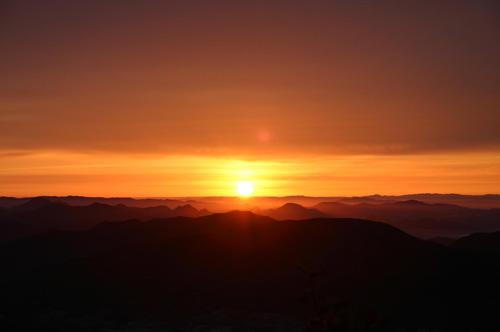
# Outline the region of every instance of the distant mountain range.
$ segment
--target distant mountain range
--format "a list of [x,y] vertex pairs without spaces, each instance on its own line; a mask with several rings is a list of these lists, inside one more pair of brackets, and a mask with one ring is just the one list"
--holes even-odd
[[[438,203],[459,205],[465,207],[483,209],[500,208],[500,195],[495,194],[485,195],[434,194],[410,194],[412,195],[390,196],[379,195],[344,197],[320,197],[298,196],[270,197],[250,197],[242,199],[241,197],[192,197],[170,198],[139,198],[117,197],[112,198],[98,197],[68,196],[40,196],[43,198],[72,205],[89,205],[93,203],[99,203],[111,205],[123,204],[130,207],[143,207],[166,206],[173,208],[177,206],[189,204],[198,209],[206,209],[216,212],[225,212],[236,209],[243,210],[249,210],[256,207],[263,208],[276,208],[287,203],[294,203],[306,206],[310,206],[325,202],[338,202],[346,204],[354,204],[367,203],[371,204],[390,203],[401,201],[416,200],[434,204]],[[19,198],[9,197],[0,197],[0,208],[8,208],[28,202],[32,197]]]
[[[249,207],[253,212],[279,220],[302,220],[316,218],[353,218],[379,221],[390,224],[422,239],[447,238],[452,241],[476,232],[491,232],[500,230],[500,209],[474,209],[451,204],[437,203],[427,203],[415,200],[404,201],[369,203],[347,204],[339,202],[323,202],[307,207],[294,203],[287,203],[277,208],[269,208]],[[183,201],[168,201],[172,208],[167,206],[142,207],[131,207],[123,204],[111,205],[95,202],[88,205],[78,205],[84,202],[91,202],[93,198],[67,197],[60,201],[53,198],[37,197],[26,201],[22,204],[0,209],[0,242],[20,238],[53,229],[68,230],[83,230],[88,229],[104,221],[123,221],[133,219],[144,221],[156,218],[167,218],[179,216],[196,217],[207,215],[213,212],[203,208],[204,204],[197,201],[191,201],[197,208]],[[133,199],[122,200],[137,205],[146,205],[156,200],[138,203]],[[109,199],[109,202],[116,202],[122,199]],[[69,205],[68,201],[77,205]]]
[[494,231],[500,229],[500,209],[473,209],[450,204],[431,204],[413,200],[392,203],[347,205],[336,202],[326,202],[315,205],[313,208],[335,217],[339,217],[360,218],[385,222],[411,233],[423,237],[450,236],[460,237],[474,232],[483,231]]
[[59,230],[85,230],[106,221],[110,222],[123,221],[133,219],[144,221],[159,218],[168,218],[180,216],[191,217],[197,217],[212,214],[206,210],[198,210],[188,204],[172,209],[166,206],[161,206],[141,208],[137,207],[129,207],[122,204],[112,206],[105,204],[95,202],[87,206],[72,206],[59,201],[54,201],[44,198],[39,197],[29,200],[23,204],[6,209],[0,211],[0,241],[7,241],[32,235],[54,229]]
[[253,211],[260,215],[268,216],[275,219],[280,220],[302,220],[316,218],[331,218],[331,215],[325,213],[313,208],[306,208],[298,204],[294,203],[286,203],[286,204],[276,209],[266,209],[268,210],[257,209]]
[[36,197],[27,197],[23,198],[5,197],[0,197],[0,208],[9,208],[27,203],[34,198],[37,198],[47,200],[54,202],[59,202],[74,206],[83,206],[90,205],[94,203],[98,203],[110,205],[117,205],[122,204],[131,207],[140,207],[167,206],[172,208],[177,206],[187,204],[183,201],[170,199],[137,199],[125,197],[119,198],[91,197],[77,196],[40,196]]
[[371,204],[366,203],[354,204],[345,204],[338,202],[323,202],[308,208],[292,203],[288,203],[276,209],[255,209],[254,212],[280,220],[299,220],[315,218],[357,218],[385,222],[421,238],[450,237],[456,239],[472,233],[485,231],[489,232],[500,230],[500,209],[474,209],[448,204],[430,204],[414,200]]
[[[228,206],[243,205],[246,210],[252,205],[262,208],[275,208],[287,203],[294,203],[306,206],[312,206],[324,202],[338,202],[346,204],[354,204],[367,203],[371,204],[388,203],[392,203],[400,201],[416,200],[431,204],[452,204],[472,208],[483,209],[500,208],[500,195],[495,194],[485,195],[436,194],[425,194],[416,194],[395,196],[377,195],[346,197],[320,197],[298,196],[270,197],[255,197],[247,198],[243,200],[238,197],[202,197],[182,198],[194,200],[200,202],[223,206]],[[209,210],[216,210],[213,207]]]

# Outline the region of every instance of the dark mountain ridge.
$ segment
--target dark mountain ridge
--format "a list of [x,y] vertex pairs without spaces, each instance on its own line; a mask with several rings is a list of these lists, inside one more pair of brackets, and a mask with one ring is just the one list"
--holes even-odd
[[183,205],[186,203],[180,200],[172,199],[135,198],[125,197],[96,197],[74,196],[39,196],[37,197],[27,197],[23,198],[5,197],[0,197],[0,207],[9,208],[24,204],[34,199],[41,199],[56,202],[56,201],[75,206],[87,206],[93,203],[98,203],[110,205],[116,205],[123,204],[130,207],[141,207],[164,206],[168,206],[173,208],[179,205]]
[[260,215],[268,216],[274,219],[281,220],[302,220],[316,218],[330,218],[331,216],[325,213],[313,208],[306,208],[298,204],[294,203],[286,203],[286,204],[276,209],[271,209],[263,210],[259,209],[255,211]]
[[145,207],[147,208],[129,207],[122,204],[113,206],[95,202],[87,206],[73,206],[60,202],[54,202],[41,198],[35,198],[22,205],[10,208],[0,215],[0,241],[8,241],[43,232],[53,229],[77,231],[78,230],[86,230],[102,222],[107,221],[112,222],[133,219],[144,221],[156,218],[169,218],[178,216],[197,217],[210,214],[208,210],[198,210],[190,205],[179,206],[172,210],[167,206]]
[[[410,194],[412,195],[391,196],[377,195],[345,197],[321,197],[299,196],[271,197],[252,197],[244,201],[251,202],[251,206],[258,206],[262,208],[273,208],[288,203],[296,203],[305,206],[311,206],[323,202],[332,202],[336,201],[347,204],[351,204],[368,203],[372,204],[387,203],[392,203],[397,201],[416,200],[428,203],[442,203],[458,205],[471,208],[487,209],[494,208],[500,208],[500,195],[491,194],[487,195],[434,194]],[[168,198],[140,198],[118,197],[111,198],[101,197],[66,196],[41,196],[41,198],[63,202],[70,205],[89,205],[95,202],[111,205],[123,204],[132,207],[147,207],[164,205],[173,208],[179,205],[192,204],[196,209],[201,209],[205,208],[211,211],[226,212],[237,207],[241,208],[243,201],[238,197],[190,197]],[[33,198],[31,197],[20,198],[8,197],[0,197],[0,208],[8,208],[22,204]]]
[[460,239],[452,243],[451,246],[455,248],[474,252],[483,253],[488,253],[493,254],[500,255],[500,231],[492,233],[476,233]]
[[312,207],[334,217],[347,218],[358,218],[381,221],[392,225],[412,234],[426,238],[431,238],[441,236],[461,237],[475,232],[488,231],[494,231],[500,229],[500,211],[497,209],[473,209],[451,204],[440,203],[432,204],[413,200],[390,203],[386,203],[372,204],[364,203],[352,205],[343,204],[338,202],[323,202]]
[[[480,331],[485,327],[497,326],[490,313],[497,304],[498,284],[493,282],[499,274],[489,260],[450,251],[439,245],[417,239],[387,224],[357,219],[342,219],[276,220],[248,212],[235,211],[196,218],[180,217],[143,222],[135,221],[102,223],[91,229],[77,232],[55,231],[0,245],[0,262],[3,273],[0,277],[0,289],[3,299],[0,309],[5,326],[19,326],[26,323],[52,330],[62,324],[77,324],[64,318],[77,316],[104,317],[108,320],[154,317],[169,320],[192,317],[222,308],[260,312],[278,312],[299,317],[309,312],[296,301],[307,288],[307,278],[300,269],[325,272],[314,281],[318,292],[328,298],[346,300],[354,308],[363,301],[370,304],[381,314],[391,316],[392,322],[387,328],[391,330],[410,328],[474,327]],[[481,294],[469,291],[480,283],[482,289],[489,289],[492,299],[487,305],[480,302]],[[450,279],[460,280],[461,291],[448,294]],[[43,317],[58,312],[61,319],[48,324]],[[484,276],[484,266],[490,266],[488,278]]]

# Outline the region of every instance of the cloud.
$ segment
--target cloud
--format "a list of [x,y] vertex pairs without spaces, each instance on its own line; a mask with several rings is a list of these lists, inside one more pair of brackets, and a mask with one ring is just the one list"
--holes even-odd
[[47,1],[43,6],[35,2],[8,6],[5,10],[0,39],[4,47],[0,60],[0,147],[4,150],[62,150],[76,152],[225,155],[264,158],[272,156],[355,154],[399,155],[472,151],[498,151],[500,147],[499,123],[500,45],[495,38],[500,32],[497,20],[498,7],[488,1],[460,2],[449,6],[442,3],[382,5],[321,2],[315,5],[302,1],[237,4],[225,0],[203,7],[197,2],[151,2],[146,5],[124,0],[119,7],[104,2],[64,3]]

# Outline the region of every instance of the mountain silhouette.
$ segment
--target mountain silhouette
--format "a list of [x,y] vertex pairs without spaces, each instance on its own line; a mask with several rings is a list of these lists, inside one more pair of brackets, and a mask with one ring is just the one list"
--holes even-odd
[[21,205],[31,200],[33,198],[28,197],[24,198],[19,198],[2,196],[0,198],[0,208],[8,209],[12,207]]
[[404,201],[399,201],[392,203],[396,205],[414,206],[418,205],[422,206],[427,205],[429,204],[416,200],[408,200]]
[[10,211],[21,212],[26,212],[35,210],[42,207],[43,206],[53,203],[51,200],[45,198],[39,197],[35,197],[24,203],[20,205],[10,208]]
[[[500,209],[473,209],[451,204],[431,204],[415,200],[407,200],[389,203],[381,201],[377,203],[344,204],[339,202],[323,202],[308,208],[295,203],[287,203],[276,209],[253,209],[256,213],[280,220],[293,219],[301,220],[313,218],[353,218],[373,220],[388,223],[413,235],[426,239],[443,237],[458,238],[479,232],[492,232],[500,229]],[[85,206],[68,204],[67,201],[82,202],[95,199],[70,196],[60,198],[66,202],[54,201],[50,198],[41,197],[25,200],[23,204],[0,210],[0,242],[7,241],[43,232],[51,229],[84,230],[104,221],[121,221],[130,219],[147,220],[155,218],[168,218],[178,216],[197,217],[211,213],[206,209],[197,210],[192,204],[204,205],[196,200],[189,204],[180,204],[173,207],[159,206],[141,208],[128,206],[123,203],[112,205],[96,202]],[[129,200],[134,204],[148,204],[157,200]],[[129,202],[127,199],[116,198],[107,201]]]
[[446,246],[448,246],[457,240],[452,238],[446,237],[435,237],[437,238],[433,238],[429,239],[429,241],[437,243]]
[[[392,226],[383,223],[356,219],[339,219],[277,220],[245,211],[233,211],[194,218],[179,217],[146,221],[103,222],[88,230],[76,231],[53,231],[0,245],[0,290],[3,300],[0,304],[3,319],[1,323],[8,327],[29,325],[38,329],[52,330],[56,327],[79,328],[93,321],[156,319],[167,320],[188,319],[224,308],[254,312],[276,312],[299,317],[307,310],[296,301],[309,286],[303,271],[326,271],[316,280],[318,292],[326,297],[351,303],[368,303],[382,313],[392,317],[392,329],[413,328],[474,327],[478,330],[485,326],[496,327],[494,309],[499,306],[498,264],[477,254],[451,250],[437,244],[417,239]],[[482,294],[478,292],[488,290],[492,298],[487,302],[481,302]],[[460,292],[451,292],[450,285],[456,286],[460,280]],[[109,209],[96,203],[91,209]],[[60,318],[48,322],[47,315]],[[91,317],[78,320],[70,317]],[[488,277],[483,276],[487,267]]]
[[393,201],[385,200],[379,200],[374,198],[366,197],[345,197],[338,200],[337,201],[337,202],[347,204],[356,204],[367,203],[371,204],[384,203],[391,202]]
[[[324,287],[328,291],[351,297],[361,296],[365,292],[372,298],[387,306],[387,292],[395,296],[417,282],[443,251],[440,247],[414,238],[393,227],[380,223],[358,220],[314,219],[303,221],[280,221],[248,212],[234,211],[223,214],[215,214],[194,219],[182,217],[141,222],[137,221],[103,223],[89,230],[78,232],[56,231],[8,243],[0,248],[4,284],[9,286],[4,303],[26,301],[35,297],[43,306],[79,310],[84,303],[86,309],[99,308],[106,303],[126,307],[122,310],[175,310],[187,315],[220,307],[232,307],[251,310],[288,310],[296,305],[288,299],[306,286],[298,265],[313,269],[328,268],[332,272]],[[395,289],[387,289],[395,279],[406,280]],[[384,292],[367,291],[374,285],[378,285]],[[195,310],[191,309],[193,302],[200,306]],[[20,297],[20,286],[25,295]]]
[[186,205],[177,207],[173,210],[177,217],[178,216],[199,216],[199,211],[189,204]]
[[131,207],[145,207],[164,206],[175,207],[179,205],[186,204],[182,201],[173,199],[155,199],[149,198],[141,199],[137,199],[126,197],[96,197],[74,196],[37,196],[39,197],[28,198],[0,197],[0,207],[10,208],[24,204],[33,199],[46,200],[53,202],[59,202],[74,206],[87,206],[93,203],[98,203],[110,205],[117,205],[122,204]]
[[431,204],[415,200],[409,200],[390,203],[386,203],[372,204],[364,203],[352,205],[343,204],[338,202],[325,202],[312,206],[316,209],[335,217],[350,218],[360,218],[380,221],[388,223],[414,235],[426,238],[443,237],[441,236],[458,238],[475,232],[486,231],[494,231],[500,229],[500,210],[496,209],[482,210],[484,209],[473,209],[450,204]]
[[292,203],[286,203],[286,204],[276,209],[261,210],[257,213],[279,220],[302,220],[316,218],[331,218],[331,216],[325,213],[313,208],[306,208],[298,204]]
[[200,211],[189,205],[179,206],[173,210],[166,206],[146,207],[148,208],[129,207],[122,204],[112,206],[105,204],[95,202],[87,206],[72,206],[59,202],[55,202],[42,198],[35,198],[24,204],[11,208],[0,215],[0,241],[8,241],[32,235],[54,229],[75,231],[88,229],[102,222],[107,221],[111,222],[118,221],[123,221],[133,219],[144,221],[156,218],[167,218],[179,216],[193,217],[197,217],[210,214],[207,210]]
[[460,239],[451,244],[453,248],[482,253],[490,253],[500,255],[500,231],[492,233],[476,233]]

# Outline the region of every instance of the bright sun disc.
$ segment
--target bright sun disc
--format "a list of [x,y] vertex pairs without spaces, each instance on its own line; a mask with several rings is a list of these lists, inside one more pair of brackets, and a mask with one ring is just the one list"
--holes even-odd
[[254,189],[252,183],[248,181],[243,181],[239,182],[237,187],[237,191],[240,196],[247,196],[251,195]]

